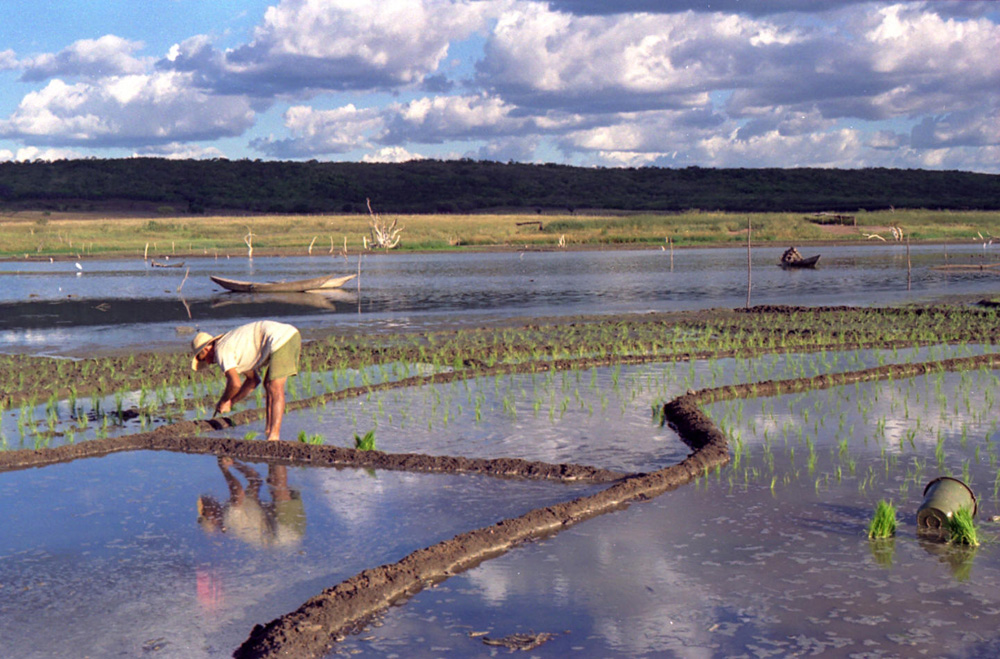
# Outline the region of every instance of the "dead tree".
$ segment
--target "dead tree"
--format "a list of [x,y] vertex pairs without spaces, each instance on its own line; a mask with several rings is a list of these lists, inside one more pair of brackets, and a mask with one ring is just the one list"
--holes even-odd
[[396,228],[397,222],[396,218],[389,224],[382,220],[381,216],[373,211],[371,206],[370,199],[365,198],[370,215],[369,226],[369,233],[370,237],[365,237],[363,242],[366,248],[375,249],[383,249],[387,250],[395,248],[399,243],[401,238],[400,234],[403,228]]

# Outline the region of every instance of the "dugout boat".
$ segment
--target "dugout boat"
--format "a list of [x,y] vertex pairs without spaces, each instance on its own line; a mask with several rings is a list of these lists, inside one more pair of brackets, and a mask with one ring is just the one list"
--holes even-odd
[[231,279],[218,276],[210,275],[210,279],[217,284],[232,292],[254,293],[304,292],[329,290],[339,288],[357,276],[354,274],[341,276],[324,276],[310,279],[275,282],[265,282],[261,283]]

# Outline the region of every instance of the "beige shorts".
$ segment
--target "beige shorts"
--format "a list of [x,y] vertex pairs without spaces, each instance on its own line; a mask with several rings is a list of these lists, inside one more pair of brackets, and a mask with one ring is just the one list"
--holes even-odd
[[290,339],[271,355],[264,380],[266,382],[292,376],[297,374],[301,348],[301,336],[297,331]]

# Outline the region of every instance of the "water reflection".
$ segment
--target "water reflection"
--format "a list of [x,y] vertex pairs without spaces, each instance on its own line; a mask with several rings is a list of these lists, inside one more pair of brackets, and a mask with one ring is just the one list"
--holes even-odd
[[[267,547],[292,547],[301,543],[305,533],[306,519],[300,491],[291,488],[288,483],[287,466],[278,464],[268,464],[268,475],[266,480],[271,500],[261,501],[260,491],[264,482],[259,474],[253,467],[227,456],[219,456],[218,465],[228,487],[228,500],[223,503],[210,495],[202,495],[197,499],[198,523],[207,534],[228,534],[252,546]],[[233,471],[240,473],[246,481],[245,486]]]
[[960,583],[966,582],[970,579],[974,560],[976,553],[976,547],[956,545],[950,542],[946,533],[931,529],[920,529],[917,535],[918,544],[928,555],[937,558],[939,562],[946,566],[955,580]]

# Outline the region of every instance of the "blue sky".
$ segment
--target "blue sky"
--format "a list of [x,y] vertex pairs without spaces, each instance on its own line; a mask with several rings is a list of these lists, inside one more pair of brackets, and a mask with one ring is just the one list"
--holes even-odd
[[852,0],[549,0],[145,0],[40,0],[8,0],[0,5],[0,161],[96,157],[245,158],[269,160],[377,161],[466,158],[595,166],[812,167],[895,167],[1000,172],[1000,6],[990,2],[860,2]]

